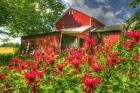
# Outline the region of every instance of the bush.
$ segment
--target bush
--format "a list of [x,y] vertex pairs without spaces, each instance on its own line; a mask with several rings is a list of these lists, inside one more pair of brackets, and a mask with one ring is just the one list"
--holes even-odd
[[11,43],[4,43],[0,45],[0,47],[14,47],[19,48],[20,46],[20,44],[19,43],[15,43],[9,42]]

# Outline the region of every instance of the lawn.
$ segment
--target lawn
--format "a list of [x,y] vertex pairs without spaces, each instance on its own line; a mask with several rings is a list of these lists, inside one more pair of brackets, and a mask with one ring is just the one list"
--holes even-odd
[[0,64],[6,65],[8,61],[9,62],[11,59],[16,53],[18,49],[19,48],[7,47],[0,47]]
[[17,48],[7,47],[0,47],[0,55],[1,55],[14,54],[15,54],[15,53],[17,50]]

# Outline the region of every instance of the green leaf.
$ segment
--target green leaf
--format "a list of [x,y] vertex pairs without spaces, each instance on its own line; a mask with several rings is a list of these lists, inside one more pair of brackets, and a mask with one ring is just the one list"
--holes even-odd
[[65,93],[74,93],[74,91],[72,90],[66,90]]

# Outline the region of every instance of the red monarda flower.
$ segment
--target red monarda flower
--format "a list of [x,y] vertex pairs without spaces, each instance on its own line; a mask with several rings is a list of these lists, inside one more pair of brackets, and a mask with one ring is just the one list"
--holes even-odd
[[30,93],[40,93],[38,88],[37,85],[34,85],[31,90]]
[[87,56],[87,62],[90,64],[95,63],[95,59],[94,61],[93,56]]
[[25,60],[24,68],[25,67],[26,68],[30,66],[31,61],[29,60]]
[[110,47],[106,45],[103,49],[104,52],[107,53],[109,52],[110,48]]
[[19,58],[15,57],[13,59],[12,57],[12,62],[22,63],[21,62],[21,60]]
[[92,64],[91,67],[94,72],[100,71],[102,69],[102,65],[99,63],[97,64]]
[[37,76],[40,78],[42,78],[44,75],[45,74],[44,71],[39,71],[41,72],[36,72]]
[[24,77],[27,82],[27,84],[28,86],[33,84],[34,83],[37,76],[37,73],[33,71],[28,72],[24,73]]
[[36,71],[37,70],[39,66],[39,62],[34,62],[34,65],[31,67],[32,71]]
[[85,39],[85,43],[91,46],[94,46],[95,44],[96,43],[92,40],[94,39],[91,39],[88,35]]
[[101,83],[101,78],[100,77],[96,78],[93,78],[91,74],[87,74],[89,75],[86,75],[82,78],[83,88],[84,91],[87,92],[91,93],[92,92],[95,90],[97,85]]
[[122,46],[126,47],[128,50],[133,50],[133,45],[134,43],[129,41],[125,41],[127,42],[122,43]]
[[7,77],[3,74],[0,74],[0,79],[5,79]]
[[82,55],[77,51],[76,51],[72,53],[73,57],[77,59],[81,59],[82,57]]
[[48,69],[45,63],[43,66],[43,70],[45,73]]
[[8,65],[7,70],[13,70],[14,66],[14,62],[8,62]]
[[9,89],[9,85],[6,83],[4,86],[4,90],[3,88],[4,93],[8,93]]
[[25,66],[21,63],[20,62],[16,68],[17,73],[18,72],[22,70],[24,67]]
[[64,64],[58,64],[57,63],[56,68],[61,71],[64,67]]
[[65,56],[65,61],[70,61],[74,58],[71,56],[67,56],[66,58]]
[[108,59],[106,62],[108,66],[113,66],[114,65],[111,59]]
[[55,70],[53,72],[52,70],[52,75],[55,76],[57,76],[61,74],[59,71]]
[[48,63],[48,64],[52,65],[55,61],[56,60],[52,57],[50,57],[47,59]]
[[114,52],[109,55],[111,59],[112,57],[112,59],[116,58],[117,54],[118,56],[118,52]]
[[82,71],[78,68],[74,69],[73,68],[72,75],[78,74]]
[[35,51],[34,52],[34,58],[33,56],[34,60],[35,61],[39,61],[39,62],[43,60],[44,60],[43,52]]
[[136,32],[136,35],[139,39],[140,37],[140,29]]
[[72,61],[71,63],[74,68],[78,68],[79,65],[82,64],[82,61],[75,60],[77,61]]
[[118,63],[123,62],[127,59],[123,58],[119,58],[118,61]]
[[100,77],[96,78],[95,77],[94,83],[95,81],[95,85],[97,85],[101,83],[102,78]]
[[132,37],[130,38],[135,37],[135,33],[134,30],[131,30],[124,35],[127,37]]
[[140,56],[139,54],[133,54],[133,58],[132,59],[136,61],[138,61],[138,60]]

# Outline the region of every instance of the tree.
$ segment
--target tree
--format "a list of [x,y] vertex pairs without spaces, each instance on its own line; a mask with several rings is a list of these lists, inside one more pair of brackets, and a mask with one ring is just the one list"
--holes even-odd
[[129,18],[127,22],[128,24],[128,28],[132,28],[132,27],[136,30],[138,30],[140,27],[140,7],[139,9],[140,4],[140,0],[131,0],[131,1],[128,5],[129,8],[137,8],[137,11],[132,15],[130,19]]
[[0,0],[0,26],[4,27],[10,31],[9,33],[1,30],[0,29],[0,33],[3,33],[18,36],[25,35],[34,34],[42,32],[51,31],[53,26],[53,24],[61,13],[65,7],[64,6],[60,0]]

